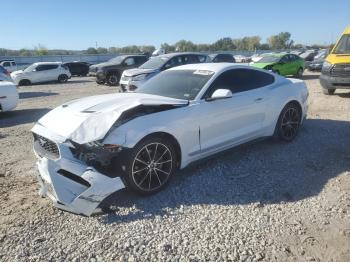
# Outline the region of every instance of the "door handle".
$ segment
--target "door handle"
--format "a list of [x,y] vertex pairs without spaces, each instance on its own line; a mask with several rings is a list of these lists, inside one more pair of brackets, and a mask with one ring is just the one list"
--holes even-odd
[[257,103],[262,101],[264,99],[262,98],[256,98],[254,101]]

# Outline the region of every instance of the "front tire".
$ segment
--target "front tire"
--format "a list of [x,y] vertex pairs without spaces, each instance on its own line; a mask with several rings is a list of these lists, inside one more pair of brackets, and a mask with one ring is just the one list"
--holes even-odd
[[58,81],[60,83],[66,83],[68,80],[68,76],[64,74],[60,75],[59,74]]
[[281,140],[287,142],[291,142],[297,135],[300,127],[301,121],[301,117],[302,113],[299,107],[294,103],[290,103],[285,106],[280,114],[279,119],[278,119],[275,131],[275,137],[277,137]]
[[297,72],[295,76],[297,78],[301,79],[303,75],[303,68],[300,67]]
[[334,95],[334,94],[336,90],[337,89],[328,89],[324,88],[322,89],[323,93],[323,94],[330,95]]
[[176,170],[176,166],[177,160],[174,146],[165,139],[162,138],[150,137],[138,143],[131,151],[127,161],[126,174],[125,180],[128,187],[133,191],[140,194],[145,195],[153,194],[163,189],[167,184]]
[[31,85],[31,81],[27,79],[24,79],[20,81],[18,85],[21,86],[27,86]]
[[119,83],[119,79],[120,79],[118,74],[114,73],[110,73],[112,74],[107,75],[107,77],[106,81],[108,85],[113,86],[117,86]]

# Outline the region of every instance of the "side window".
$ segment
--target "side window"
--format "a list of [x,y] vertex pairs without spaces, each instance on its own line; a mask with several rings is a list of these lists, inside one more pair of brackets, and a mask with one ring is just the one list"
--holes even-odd
[[36,71],[44,71],[45,69],[45,65],[39,65],[36,67]]
[[143,64],[144,63],[148,60],[147,57],[141,56],[143,57],[138,57],[139,61],[138,62],[139,64]]
[[200,63],[203,63],[207,61],[207,57],[203,55],[198,55],[198,59]]
[[284,63],[288,63],[289,61],[289,59],[288,55],[284,55],[280,60],[280,62]]
[[41,71],[50,70],[58,68],[58,65],[39,65],[36,67],[36,71]]
[[173,67],[178,66],[182,64],[182,60],[180,56],[175,56],[177,57],[174,57],[167,62],[164,66],[164,69],[168,69]]
[[4,62],[3,65],[5,67],[10,67],[11,66],[10,62]]
[[233,56],[229,54],[228,54],[224,56],[226,57],[225,58],[224,61],[227,62],[231,62],[231,63],[235,62]]
[[12,67],[13,66],[16,66],[16,63],[15,62],[11,62]]
[[204,98],[210,97],[214,92],[215,90],[220,89],[229,89],[233,93],[237,93],[251,90],[263,87],[271,84],[274,82],[274,78],[271,74],[252,69],[232,69],[223,73],[215,79],[204,96]]
[[130,58],[125,59],[124,63],[128,66],[131,66],[135,64],[135,59],[132,57],[128,57]]
[[182,58],[184,63],[182,64],[192,64],[199,63],[199,60],[197,55],[186,55],[188,56],[183,56],[183,58]]

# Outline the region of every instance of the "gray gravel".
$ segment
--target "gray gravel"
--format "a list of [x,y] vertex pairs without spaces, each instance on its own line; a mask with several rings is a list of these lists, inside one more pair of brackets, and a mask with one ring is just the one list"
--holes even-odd
[[50,109],[66,101],[83,96],[113,92],[118,89],[98,85],[90,78],[74,78],[67,84],[50,84],[21,88],[21,99],[17,110],[0,115],[0,238],[0,261],[60,261],[64,260],[81,261],[254,261],[350,261],[350,92],[340,91],[334,96],[323,96],[316,74],[309,74],[305,77],[310,93],[310,112],[298,137],[294,142],[287,144],[267,140],[242,146],[195,164],[179,173],[163,191],[153,196],[144,198],[134,195],[126,190],[118,192],[107,199],[104,205],[110,205],[111,212],[85,217],[72,214],[53,208],[50,200],[38,197],[34,165],[35,159],[31,149],[31,136],[29,131],[35,121]]

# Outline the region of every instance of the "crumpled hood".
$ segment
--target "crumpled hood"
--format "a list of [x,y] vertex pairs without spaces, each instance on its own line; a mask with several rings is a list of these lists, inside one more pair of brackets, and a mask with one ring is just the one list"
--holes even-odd
[[142,74],[149,74],[157,71],[160,69],[150,69],[134,68],[136,69],[131,69],[125,70],[123,74],[126,76],[136,76]]
[[33,127],[32,131],[35,132],[37,125],[42,126],[59,136],[65,138],[65,140],[69,139],[80,144],[86,143],[102,139],[121,115],[125,111],[140,105],[184,105],[189,104],[187,100],[176,99],[154,95],[138,93],[123,93],[119,94],[111,94],[88,97],[71,101],[60,106],[54,109],[42,117],[38,122],[36,126]]

